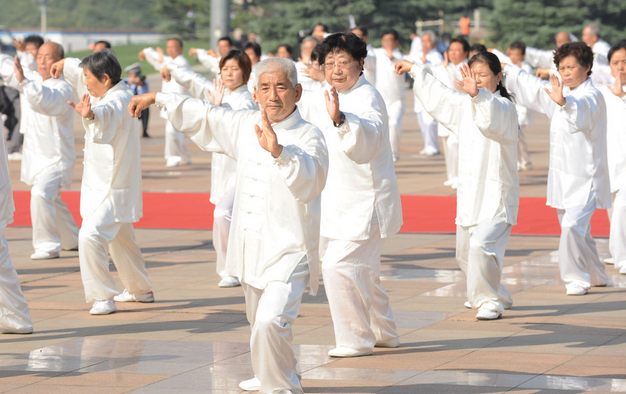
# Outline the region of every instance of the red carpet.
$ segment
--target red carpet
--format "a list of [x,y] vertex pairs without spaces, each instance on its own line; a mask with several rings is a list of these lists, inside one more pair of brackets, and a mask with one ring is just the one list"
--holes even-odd
[[[209,202],[209,193],[157,193],[145,192],[144,197],[144,218],[134,226],[140,228],[186,229],[212,229],[214,206]],[[404,223],[401,232],[410,233],[454,233],[456,229],[454,221],[456,210],[456,197],[446,196],[402,196]],[[520,201],[520,211],[517,225],[513,227],[512,234],[559,236],[560,232],[556,210],[545,205],[545,198],[524,197]],[[30,226],[30,191],[14,191],[16,209],[13,226]],[[609,222],[605,210],[598,210],[592,220],[592,235],[606,238],[609,234]],[[79,226],[82,221],[79,214],[79,192],[62,192],[63,197]]]

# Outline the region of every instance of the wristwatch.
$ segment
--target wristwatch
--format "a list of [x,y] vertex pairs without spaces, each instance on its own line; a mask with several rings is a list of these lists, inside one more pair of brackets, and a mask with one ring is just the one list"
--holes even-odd
[[340,123],[333,122],[334,127],[339,127],[343,125],[345,121],[346,118],[342,111],[340,114]]

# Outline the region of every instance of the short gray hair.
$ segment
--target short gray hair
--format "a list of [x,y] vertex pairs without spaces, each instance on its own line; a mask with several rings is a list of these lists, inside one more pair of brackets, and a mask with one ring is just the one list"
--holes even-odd
[[437,41],[437,35],[434,31],[430,30],[426,30],[422,32],[422,36],[424,35],[428,35],[431,37],[431,41],[434,43],[438,42]]
[[302,44],[303,44],[310,41],[315,43],[316,45],[320,44],[320,41],[316,38],[312,36],[307,36],[302,40]]
[[258,63],[255,69],[255,74],[257,81],[257,88],[258,86],[258,82],[262,74],[266,73],[279,72],[283,72],[286,74],[292,85],[292,88],[295,88],[298,83],[297,76],[297,70],[293,61],[289,59],[277,57],[266,59]]
[[601,36],[601,30],[599,26],[595,24],[590,24],[585,27],[589,29],[589,33],[592,35],[596,35],[599,39]]

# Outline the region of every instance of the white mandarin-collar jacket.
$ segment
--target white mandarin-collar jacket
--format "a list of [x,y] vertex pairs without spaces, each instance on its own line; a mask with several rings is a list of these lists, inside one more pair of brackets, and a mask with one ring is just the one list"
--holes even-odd
[[387,55],[385,48],[373,48],[376,63],[375,70],[375,78],[376,88],[384,100],[387,105],[397,101],[403,101],[406,88],[405,77],[396,73],[395,68],[395,64],[404,58],[401,52],[396,48],[392,53],[393,57],[392,61]]
[[[182,54],[173,59],[171,57],[164,55],[162,61],[158,61],[159,54],[152,48],[146,48],[143,50],[147,61],[159,72],[163,67],[172,63],[184,69],[190,69],[190,65],[186,59]],[[173,78],[168,82],[162,81],[162,85],[161,92],[168,93],[176,93],[188,95],[192,95],[188,89],[181,85]],[[167,117],[165,113],[161,112],[158,115],[165,120]]]
[[29,111],[22,116],[26,118],[26,126],[20,130],[24,135],[24,141],[21,171],[21,180],[29,185],[33,185],[40,174],[51,166],[57,165],[62,175],[61,186],[69,189],[72,179],[75,159],[73,121],[73,108],[66,103],[73,99],[73,91],[70,85],[63,80],[50,78],[43,82],[39,73],[27,72],[27,77],[20,84],[15,78],[13,72],[13,61],[4,56],[1,59],[2,65],[0,73],[8,84],[20,91],[22,98],[28,105]]
[[566,104],[562,107],[556,104],[543,89],[552,87],[550,83],[527,73],[516,66],[507,65],[504,70],[506,87],[515,94],[516,100],[527,108],[547,115],[551,119],[550,134],[550,163],[547,190],[547,205],[561,209],[583,206],[587,203],[591,189],[595,190],[597,209],[606,209],[611,207],[611,200],[607,156],[607,145],[606,132],[607,120],[605,99],[589,78],[573,90],[566,89]]
[[[0,230],[4,229],[5,227],[13,222],[13,214],[15,210],[8,164],[7,157],[7,150],[6,143],[1,143],[0,146]],[[0,129],[3,129],[3,121],[0,116]]]
[[[605,99],[607,112],[607,153],[608,165],[611,188],[611,192],[616,192],[619,190],[626,188],[626,96],[622,98],[615,95],[605,86],[599,89]],[[626,91],[626,87],[623,87],[624,91]]]
[[457,190],[457,213],[456,224],[464,226],[472,226],[486,220],[492,220],[498,212],[500,207],[504,207],[507,223],[516,224],[519,205],[519,185],[517,167],[517,146],[519,130],[514,102],[500,96],[499,92],[493,93],[484,88],[479,89],[479,94],[473,98],[446,86],[434,77],[428,67],[415,64],[409,73],[414,79],[414,93],[422,103],[426,111],[445,127],[458,136],[459,142],[459,186]]
[[[92,100],[92,110],[96,117],[92,120],[82,119],[85,132],[85,146],[83,178],[81,188],[80,213],[83,218],[89,217],[106,198],[112,198],[114,210],[113,214],[116,222],[137,222],[142,216],[142,197],[139,122],[128,114],[128,106],[134,93],[121,81],[97,100]],[[65,70],[73,74],[79,71],[67,66],[78,67],[78,62],[65,62]]]
[[[334,127],[326,109],[324,91],[306,92],[298,105],[305,119],[311,122],[321,129],[327,142],[329,154],[329,171],[325,189],[322,193],[322,212],[321,235],[328,238],[356,241],[368,239],[371,225],[379,225],[381,237],[388,237],[398,232],[402,224],[402,210],[399,191],[394,169],[389,137],[387,111],[383,100],[378,92],[362,75],[353,87],[339,94],[340,109],[347,119],[341,127]],[[378,224],[372,224],[372,220],[374,213],[378,220]]]
[[299,262],[306,256],[309,265],[311,294],[316,294],[319,280],[319,249],[320,195],[325,185],[328,169],[328,153],[321,130],[302,119],[297,109],[288,117],[272,126],[283,149],[281,155],[275,159],[260,146],[253,125],[261,125],[261,115],[259,111],[237,111],[216,106],[210,103],[180,95],[158,93],[156,104],[165,110],[174,127],[187,135],[203,150],[223,153],[237,161],[237,192],[235,198],[228,249],[227,264],[236,268],[236,275],[241,281],[262,290],[270,281],[287,282]]

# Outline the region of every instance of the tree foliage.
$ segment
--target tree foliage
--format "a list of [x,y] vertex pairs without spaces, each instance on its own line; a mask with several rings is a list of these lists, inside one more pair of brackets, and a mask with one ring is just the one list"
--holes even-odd
[[514,40],[523,40],[528,45],[541,48],[554,48],[554,36],[560,31],[565,30],[580,38],[584,26],[592,22],[601,26],[603,38],[610,43],[614,43],[622,39],[626,39],[625,23],[626,19],[626,1],[620,0],[549,0],[545,1],[531,0],[527,1],[507,0],[494,1],[494,8],[490,20],[491,37],[497,43],[504,47]]

